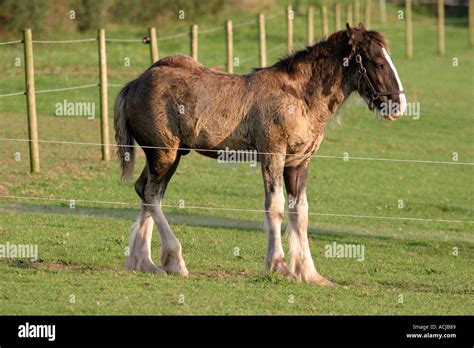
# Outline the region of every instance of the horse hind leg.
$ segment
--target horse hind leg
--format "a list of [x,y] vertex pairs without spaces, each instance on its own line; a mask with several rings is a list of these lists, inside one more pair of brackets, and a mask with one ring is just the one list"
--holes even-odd
[[171,229],[167,220],[162,211],[161,205],[168,183],[173,175],[179,163],[181,152],[174,150],[159,150],[147,155],[149,163],[149,175],[147,183],[145,187],[144,198],[148,210],[157,226],[160,235],[161,245],[161,265],[168,274],[174,274],[184,276],[189,274],[182,256],[182,248],[179,241]]
[[154,224],[152,217],[147,210],[143,200],[143,192],[147,179],[147,167],[145,167],[135,186],[137,193],[142,199],[140,212],[136,222],[132,225],[129,246],[129,253],[126,259],[125,267],[130,270],[146,272],[151,272],[166,275],[165,271],[155,265],[151,258],[151,242]]

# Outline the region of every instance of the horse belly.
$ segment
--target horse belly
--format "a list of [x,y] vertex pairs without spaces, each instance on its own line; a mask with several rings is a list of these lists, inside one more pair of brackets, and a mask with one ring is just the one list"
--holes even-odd
[[228,150],[250,151],[256,149],[249,133],[240,128],[244,128],[240,125],[233,128],[224,128],[218,127],[217,129],[213,127],[209,128],[201,128],[194,141],[194,147],[198,149]]

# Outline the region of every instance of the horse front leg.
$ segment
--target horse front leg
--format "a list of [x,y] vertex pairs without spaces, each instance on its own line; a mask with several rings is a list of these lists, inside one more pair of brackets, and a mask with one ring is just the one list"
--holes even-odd
[[285,200],[283,190],[282,179],[284,163],[282,156],[272,155],[267,155],[262,160],[262,172],[264,181],[265,197],[265,229],[267,236],[267,252],[265,262],[265,269],[266,273],[273,272],[277,272],[287,277],[292,276],[284,260],[284,253],[281,240],[281,226],[284,215],[284,206]]
[[306,194],[306,186],[309,163],[309,161],[298,166],[292,167],[286,167],[284,171],[285,184],[288,196],[288,217],[289,221],[287,229],[287,233],[289,241],[290,267],[290,271],[297,280],[308,283],[315,283],[321,285],[332,285],[332,283],[318,273],[316,269],[312,258],[307,234],[308,226],[308,206]]

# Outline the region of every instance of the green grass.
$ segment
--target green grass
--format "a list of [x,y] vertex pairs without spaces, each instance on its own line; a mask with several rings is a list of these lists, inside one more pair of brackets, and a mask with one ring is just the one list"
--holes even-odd
[[[131,183],[120,183],[117,162],[100,162],[100,149],[95,146],[40,144],[42,174],[29,175],[28,146],[23,142],[0,141],[0,195],[78,199],[93,201],[131,203],[126,205],[78,202],[76,209],[70,209],[67,201],[16,200],[0,199],[0,244],[38,244],[39,261],[0,259],[0,314],[472,314],[474,309],[472,282],[473,256],[473,224],[310,215],[311,248],[319,271],[339,285],[333,289],[295,283],[276,276],[263,277],[265,238],[262,228],[263,214],[258,212],[165,208],[175,232],[183,244],[184,256],[191,274],[188,279],[127,272],[123,269],[124,249],[127,245],[129,227],[138,212],[138,201]],[[446,55],[436,56],[436,27],[434,19],[415,14],[414,59],[404,59],[403,23],[392,17],[386,27],[373,20],[374,29],[384,32],[390,40],[392,54],[410,101],[421,103],[420,120],[405,118],[393,123],[376,121],[365,106],[352,99],[342,108],[343,124],[331,123],[318,155],[365,157],[452,161],[453,151],[458,153],[460,162],[474,162],[473,135],[473,51],[467,48],[467,28],[460,25],[446,27]],[[308,190],[310,212],[446,220],[473,220],[473,166],[463,165],[407,163],[313,158]],[[229,166],[192,154],[184,158],[168,189],[164,204],[177,205],[181,199],[188,206],[222,208],[263,209],[263,190],[260,172],[245,165]],[[45,89],[97,82],[96,47],[94,43],[66,46],[35,46],[36,88]],[[40,139],[100,143],[99,121],[76,117],[54,117],[54,104],[63,100],[98,102],[98,89],[89,89],[70,92],[37,95]],[[107,47],[110,83],[123,83],[137,76],[149,63],[148,45],[110,43]],[[0,98],[0,138],[28,138],[24,97]],[[23,68],[14,68],[14,58],[22,55],[21,46],[0,46],[0,70],[3,74],[0,95],[24,89]],[[235,28],[235,54],[245,62],[235,69],[236,73],[244,73],[257,64],[257,48],[254,27]],[[204,34],[200,42],[200,58],[206,66],[223,65],[225,52],[223,32]],[[325,245],[333,243],[365,245],[365,260],[325,258]],[[276,18],[268,27],[268,48],[285,43],[284,22]],[[189,43],[185,39],[160,42],[160,56],[187,52]],[[113,28],[108,28],[108,37],[129,38],[144,36],[143,28]],[[296,45],[302,48],[305,30],[304,16],[295,19]],[[159,36],[188,30],[186,24],[178,24],[159,28]],[[238,12],[229,17],[236,23],[254,18],[254,14]],[[196,20],[203,29],[221,24],[210,18]],[[269,63],[285,53],[282,47],[269,53]],[[155,232],[153,243],[154,260],[158,259],[159,242]],[[132,67],[123,67],[123,57],[131,57]],[[118,89],[110,88],[110,105]],[[459,67],[452,67],[452,57],[459,58]],[[240,248],[241,257],[234,257],[235,247]],[[404,200],[404,209],[397,208],[398,200]],[[21,153],[21,161],[15,161],[16,152]],[[143,166],[143,156],[139,156],[138,167]],[[453,248],[457,248],[459,256],[452,256]],[[397,303],[401,293],[404,303]]]

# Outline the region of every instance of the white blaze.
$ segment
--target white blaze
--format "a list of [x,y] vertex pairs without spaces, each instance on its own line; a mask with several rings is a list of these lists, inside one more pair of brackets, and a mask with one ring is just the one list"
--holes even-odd
[[[388,53],[385,48],[383,48],[383,52],[385,57],[389,64],[396,78],[398,85],[398,89],[403,92],[403,87],[399,77],[396,69]],[[402,115],[405,111],[407,106],[406,97],[404,93],[403,93],[399,95],[400,100],[399,111],[399,112],[392,116],[398,116]]]

